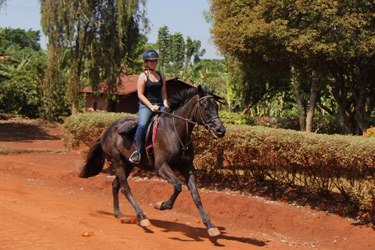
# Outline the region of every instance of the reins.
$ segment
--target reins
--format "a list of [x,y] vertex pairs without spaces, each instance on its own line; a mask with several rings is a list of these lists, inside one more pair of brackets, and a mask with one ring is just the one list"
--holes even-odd
[[[188,123],[190,123],[194,125],[202,125],[197,122],[195,122],[190,119],[174,114],[175,111],[172,113],[161,111],[158,112],[160,113],[172,116],[172,118],[174,130],[181,145],[183,152],[183,154],[188,150],[190,145],[192,142],[191,138],[186,144],[183,143],[181,139],[178,135],[176,127],[175,118],[179,118],[185,121],[185,124],[187,138],[189,133],[188,128]],[[212,120],[219,118],[219,116],[216,116],[209,119],[207,119],[205,114],[202,109],[200,103],[203,99],[209,98],[213,98],[213,96],[212,95],[208,95],[198,99],[197,104],[198,105],[196,109],[196,110],[198,110],[204,127],[215,137],[217,136],[213,133],[209,124]],[[194,119],[196,120],[196,111],[194,115]]]

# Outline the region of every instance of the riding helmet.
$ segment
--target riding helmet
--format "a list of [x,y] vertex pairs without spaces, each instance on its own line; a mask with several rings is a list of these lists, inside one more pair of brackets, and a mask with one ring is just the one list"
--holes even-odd
[[152,60],[159,59],[159,57],[158,53],[154,50],[146,50],[143,54],[143,60]]

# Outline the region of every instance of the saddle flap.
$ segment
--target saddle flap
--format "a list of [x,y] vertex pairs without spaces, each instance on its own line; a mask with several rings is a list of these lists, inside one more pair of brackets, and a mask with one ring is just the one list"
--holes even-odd
[[118,130],[118,134],[123,135],[123,134],[127,134],[133,131],[134,131],[138,124],[137,120],[134,118],[135,119],[127,120],[123,123],[123,124],[119,126]]

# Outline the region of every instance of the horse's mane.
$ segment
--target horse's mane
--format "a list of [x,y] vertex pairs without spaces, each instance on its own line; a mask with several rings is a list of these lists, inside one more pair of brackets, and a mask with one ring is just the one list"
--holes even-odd
[[[168,103],[171,109],[174,110],[182,106],[186,103],[198,93],[198,92],[197,88],[188,88],[176,93],[172,96],[169,98],[168,96]],[[208,88],[207,87],[203,87],[202,90],[203,90],[201,94],[204,94],[200,97],[212,94]]]

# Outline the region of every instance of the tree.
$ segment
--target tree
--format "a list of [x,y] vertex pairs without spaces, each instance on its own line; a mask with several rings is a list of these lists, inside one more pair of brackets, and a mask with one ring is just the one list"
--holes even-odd
[[[44,105],[42,84],[47,54],[45,51],[41,50],[39,45],[29,41],[37,41],[39,37],[39,32],[29,32],[19,29],[0,29],[0,51],[4,56],[0,56],[0,110],[1,112],[27,116],[31,118],[40,117],[42,114],[41,109]],[[8,34],[18,34],[14,36]]]
[[[237,0],[231,1],[211,0],[211,13],[213,17],[213,30],[214,41],[218,46],[222,53],[233,56],[247,68],[254,68],[254,62],[262,75],[267,71],[273,74],[280,72],[289,75],[289,79],[294,78],[312,90],[317,83],[313,81],[313,75],[319,75],[323,77],[317,78],[323,86],[327,83],[339,107],[340,124],[344,133],[360,134],[367,129],[367,121],[375,106],[374,100],[373,75],[375,49],[374,44],[375,26],[369,25],[375,21],[374,11],[375,7],[370,0],[356,1],[345,0],[341,1],[335,0],[310,1],[306,0],[292,1],[279,0],[273,1],[260,0],[252,1]],[[318,89],[324,89],[321,85]]]
[[32,31],[34,30],[30,29],[27,31],[18,28],[14,29],[8,28],[0,28],[0,48],[4,51],[0,51],[0,54],[3,54],[5,49],[10,46],[15,44],[19,45],[19,48],[22,49],[29,47],[36,51],[38,51],[41,49],[40,44],[40,31]]
[[175,34],[169,36],[170,44],[170,61],[172,65],[172,68],[174,73],[179,75],[183,68],[184,61],[185,57],[185,42],[183,36],[180,32],[176,32]]
[[166,68],[169,63],[170,59],[169,58],[169,50],[170,46],[169,35],[169,30],[167,26],[162,26],[164,27],[159,28],[158,33],[158,37],[157,44],[159,52],[159,68],[161,68],[163,72],[166,72]]
[[169,30],[167,26],[162,26],[158,31],[158,36],[157,45],[159,52],[159,63],[158,67],[161,68],[164,73],[171,76],[181,76],[185,74],[188,69],[192,64],[192,58],[194,63],[198,63],[205,52],[205,49],[200,49],[201,45],[201,41],[197,40],[192,40],[189,36],[185,42],[183,35],[179,32],[173,34],[169,34]]
[[199,40],[195,40],[193,41],[188,35],[185,46],[186,50],[185,55],[185,69],[189,69],[188,68],[192,63],[192,59],[195,65],[197,63],[200,61],[200,57],[202,57],[205,53],[206,52],[205,49],[201,50],[200,49],[201,45],[201,41]]
[[[72,114],[77,113],[78,107],[79,93],[85,81],[95,89],[100,82],[106,80],[113,85],[125,66],[132,67],[134,62],[136,48],[140,39],[140,25],[144,17],[144,13],[139,7],[145,4],[145,0],[114,0],[110,1],[98,0],[91,1],[87,0],[80,1],[76,0],[67,1],[41,0],[42,29],[49,39],[48,46],[49,57],[46,78],[46,82],[50,89],[62,79],[61,75],[65,67],[67,75],[67,93],[72,101]],[[113,93],[114,88],[110,85],[108,94]]]

